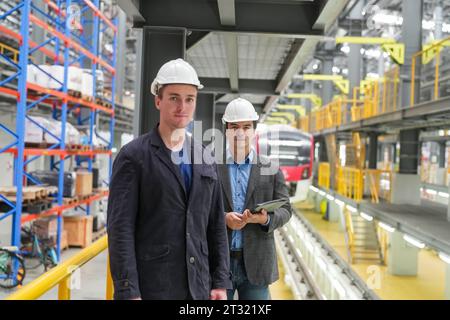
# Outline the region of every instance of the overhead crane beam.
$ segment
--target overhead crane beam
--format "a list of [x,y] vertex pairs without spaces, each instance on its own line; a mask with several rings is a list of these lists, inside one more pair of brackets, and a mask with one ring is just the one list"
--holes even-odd
[[283,117],[287,118],[290,123],[294,123],[296,121],[296,117],[293,113],[287,112],[274,112],[270,113],[270,116],[279,117]]
[[337,37],[335,40],[336,44],[343,43],[359,44],[374,45],[381,45],[382,50],[388,53],[395,62],[399,64],[404,64],[405,49],[405,45],[402,43],[397,43],[395,39],[391,38],[371,37]]
[[303,80],[329,81],[333,81],[333,82],[343,94],[348,95],[349,93],[349,80],[343,78],[342,76],[338,75],[315,74],[314,74],[306,74],[302,75]]
[[291,93],[293,94],[288,94],[287,97],[289,99],[302,99],[300,98],[310,99],[316,108],[317,107],[321,107],[322,105],[322,99],[318,95],[311,93]]
[[265,121],[266,123],[269,122],[274,122],[282,124],[287,124],[290,122],[285,117],[281,117],[277,116],[278,117],[272,116],[268,116]]
[[281,110],[291,110],[295,111],[298,115],[299,116],[304,116],[305,114],[305,110],[306,110],[304,106],[300,105],[277,105],[276,109]]

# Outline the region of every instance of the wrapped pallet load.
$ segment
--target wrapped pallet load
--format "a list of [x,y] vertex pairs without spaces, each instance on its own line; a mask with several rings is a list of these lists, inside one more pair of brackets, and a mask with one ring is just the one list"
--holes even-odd
[[36,84],[36,74],[38,70],[36,66],[32,64],[28,64],[27,67],[27,82],[30,83]]
[[98,148],[101,147],[108,147],[108,143],[110,140],[110,132],[106,131],[99,131],[95,130],[94,129],[95,133],[93,136],[93,145]]
[[35,116],[29,116],[26,118],[25,129],[25,137],[24,139],[26,143],[42,143],[44,140],[44,130],[35,123],[37,123],[44,127],[45,127],[45,125],[46,119],[41,117]]
[[[36,73],[35,76],[36,84],[40,86],[45,88],[49,88],[51,77],[48,75],[52,74],[52,66],[48,65],[40,65],[38,66],[40,67],[35,69]],[[57,88],[61,87],[61,85],[59,85]]]
[[93,97],[93,77],[89,69],[83,69],[82,76],[81,89],[81,93],[84,98],[91,97]]
[[82,70],[78,67],[73,66],[69,66],[68,69],[68,83],[67,85],[68,89],[77,92],[81,94],[82,80],[82,74],[83,74]]
[[48,83],[48,88],[53,89],[60,89],[62,85],[63,82],[64,84],[64,66],[58,65],[51,65],[53,66],[49,66],[49,72],[53,78],[49,78]]
[[[61,122],[54,119],[46,119],[46,120],[45,124],[46,128],[49,132],[44,132],[44,140],[48,143],[52,144],[53,143],[58,143],[60,138],[61,138]],[[66,141],[68,136],[66,130]]]
[[71,124],[68,121],[66,124],[67,139],[66,142],[68,144],[74,145],[78,145],[81,143],[80,139],[81,139],[79,131]]

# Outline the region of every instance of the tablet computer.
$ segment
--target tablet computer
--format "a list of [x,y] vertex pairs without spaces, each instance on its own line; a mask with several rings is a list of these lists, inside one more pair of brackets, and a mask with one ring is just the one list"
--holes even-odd
[[262,210],[263,209],[267,210],[269,212],[273,212],[274,210],[279,208],[289,202],[289,198],[280,198],[282,199],[278,199],[261,203],[256,205],[256,206],[252,212],[258,212]]

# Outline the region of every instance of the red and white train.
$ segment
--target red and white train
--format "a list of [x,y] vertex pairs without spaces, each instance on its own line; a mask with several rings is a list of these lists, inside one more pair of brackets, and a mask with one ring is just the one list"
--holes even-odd
[[288,125],[259,125],[256,132],[257,136],[257,152],[279,162],[279,166],[283,173],[286,181],[290,187],[290,195],[295,197],[297,201],[305,200],[307,192],[312,180],[312,176],[314,152],[314,145],[313,136],[307,133],[301,131]]

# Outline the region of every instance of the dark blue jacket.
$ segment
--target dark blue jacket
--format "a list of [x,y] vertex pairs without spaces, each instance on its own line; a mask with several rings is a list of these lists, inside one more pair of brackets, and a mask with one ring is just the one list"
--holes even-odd
[[[123,147],[114,162],[108,205],[107,224],[111,273],[113,278],[115,299],[127,299],[137,297],[144,299],[184,299],[190,296],[194,299],[208,299],[211,288],[230,288],[229,253],[226,226],[224,218],[221,186],[219,182],[216,166],[210,159],[202,164],[194,164],[192,182],[189,198],[187,197],[183,180],[178,166],[172,162],[169,150],[165,147],[156,127],[152,132],[139,137]],[[192,151],[195,159],[202,159],[204,147],[192,140]]]

